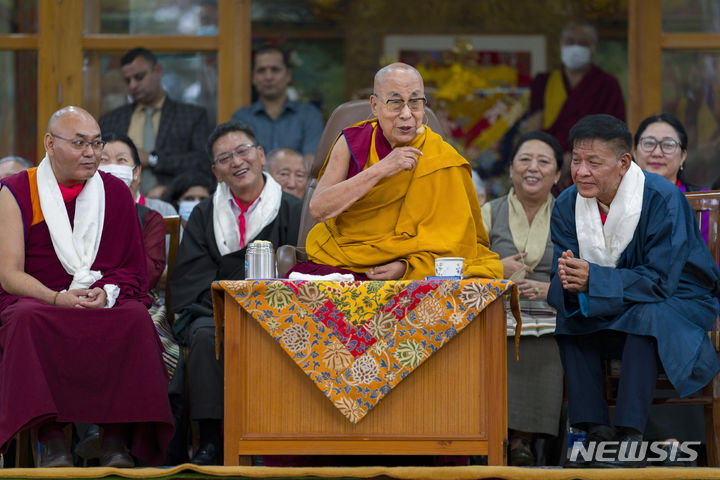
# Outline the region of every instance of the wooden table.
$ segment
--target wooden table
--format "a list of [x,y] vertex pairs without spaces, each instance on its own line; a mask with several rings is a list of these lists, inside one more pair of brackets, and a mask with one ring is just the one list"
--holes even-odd
[[505,465],[507,438],[506,320],[501,297],[492,302],[454,338],[402,381],[357,424],[350,423],[333,405],[281,347],[235,300],[233,296],[214,286],[216,318],[224,320],[225,395],[224,400],[224,465],[249,465],[250,455],[341,454],[436,455],[488,455],[488,465]]

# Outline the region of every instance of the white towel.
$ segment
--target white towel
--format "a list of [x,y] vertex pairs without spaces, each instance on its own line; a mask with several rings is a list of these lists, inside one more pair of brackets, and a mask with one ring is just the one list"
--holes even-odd
[[321,281],[353,281],[355,277],[351,274],[346,274],[334,273],[326,275],[317,275],[305,274],[297,272],[292,272],[289,276],[289,280]]

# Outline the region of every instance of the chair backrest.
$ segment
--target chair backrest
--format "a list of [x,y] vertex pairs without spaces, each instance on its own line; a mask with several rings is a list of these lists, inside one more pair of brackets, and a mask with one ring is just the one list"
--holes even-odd
[[[361,121],[373,118],[370,106],[369,100],[353,100],[342,104],[334,110],[327,122],[318,145],[310,170],[310,178],[304,199],[304,203],[302,211],[298,241],[298,247],[304,248],[308,232],[317,223],[309,213],[309,202],[317,186],[317,177],[336,138],[344,128]],[[426,107],[425,110],[428,127],[445,138],[446,133],[444,128],[437,116],[431,109]]]
[[702,224],[707,220],[708,230],[708,237],[707,241],[708,247],[717,265],[720,255],[720,234],[719,230],[720,214],[720,191],[704,191],[702,192],[690,192],[686,193],[686,197],[695,211],[697,218],[698,224],[702,229]]
[[[687,192],[686,197],[695,211],[699,227],[702,228],[704,222],[707,222],[708,230],[707,244],[716,265],[720,257],[720,241],[719,237],[720,207],[720,191],[704,191],[702,192]],[[720,316],[718,316],[712,329],[708,334],[716,350],[720,353]]]
[[[164,217],[166,232],[166,234],[170,236],[169,241],[167,259],[167,267],[166,278],[170,279],[176,258],[180,240],[180,216],[170,216],[168,217]],[[174,320],[174,315],[171,309],[171,296],[170,289],[166,283],[165,292],[165,302],[168,320],[172,324]]]

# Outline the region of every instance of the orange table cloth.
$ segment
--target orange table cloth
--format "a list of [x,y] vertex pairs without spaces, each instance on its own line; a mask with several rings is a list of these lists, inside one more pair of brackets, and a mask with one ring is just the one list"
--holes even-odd
[[[521,326],[517,300],[517,289],[511,281],[490,279],[468,279],[451,281],[426,280],[422,281],[317,281],[261,280],[219,281],[214,283],[214,291],[224,290],[279,343],[284,350],[350,422],[357,423],[395,386],[470,323],[493,300],[509,291],[515,316]],[[215,320],[219,333],[223,319],[216,314]],[[222,295],[214,295],[215,301],[221,301]],[[223,311],[216,305],[215,312]],[[519,337],[516,332],[516,348]]]

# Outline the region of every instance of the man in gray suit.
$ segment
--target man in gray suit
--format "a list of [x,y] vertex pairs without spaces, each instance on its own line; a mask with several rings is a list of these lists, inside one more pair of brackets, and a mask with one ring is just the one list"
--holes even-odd
[[138,148],[143,170],[141,189],[144,193],[157,184],[167,185],[176,175],[188,170],[205,170],[209,172],[204,146],[210,130],[205,109],[198,106],[174,101],[168,97],[161,84],[162,68],[153,53],[143,48],[134,48],[126,53],[121,60],[121,70],[128,87],[128,92],[134,103],[122,106],[102,116],[98,122],[103,133],[117,132],[125,134],[131,138]]

